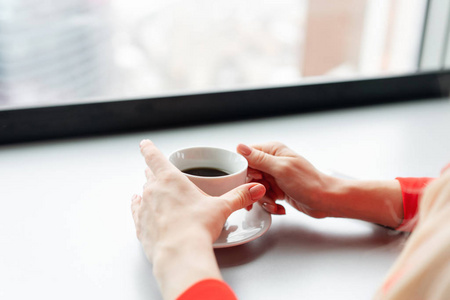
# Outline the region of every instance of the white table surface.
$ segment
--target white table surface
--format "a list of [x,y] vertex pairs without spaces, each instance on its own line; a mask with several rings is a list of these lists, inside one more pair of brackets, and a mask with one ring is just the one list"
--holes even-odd
[[[152,271],[136,239],[129,206],[131,194],[140,192],[144,181],[144,163],[139,151],[138,142],[144,138],[152,139],[166,155],[178,148],[197,145],[216,146],[233,150],[239,142],[251,144],[275,140],[283,142],[321,168],[336,170],[353,177],[365,179],[389,179],[398,176],[437,176],[440,170],[450,159],[450,108],[448,100],[433,100],[271,118],[122,135],[0,146],[0,299],[161,299]],[[391,231],[361,221],[338,219],[315,220],[288,208],[286,216],[274,216],[272,226],[262,237],[245,245],[215,251],[224,277],[241,299],[371,299],[400,250],[402,238]]]

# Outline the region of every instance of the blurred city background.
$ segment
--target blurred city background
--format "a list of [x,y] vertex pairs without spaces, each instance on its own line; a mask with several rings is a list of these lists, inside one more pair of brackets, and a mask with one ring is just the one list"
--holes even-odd
[[426,4],[426,0],[248,0],[244,1],[232,0],[63,0],[0,0],[0,109],[97,101],[127,99],[175,94],[295,84],[310,81],[396,74],[417,71]]

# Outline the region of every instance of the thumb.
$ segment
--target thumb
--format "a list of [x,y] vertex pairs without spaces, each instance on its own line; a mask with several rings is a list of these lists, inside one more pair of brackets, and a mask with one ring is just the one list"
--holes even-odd
[[240,186],[226,193],[220,197],[226,201],[231,209],[230,215],[233,212],[246,207],[261,199],[265,195],[266,189],[262,184],[256,183],[249,183]]
[[247,160],[250,167],[268,174],[273,175],[273,167],[277,165],[275,159],[275,157],[262,151],[256,149],[240,143],[237,147],[237,152],[244,156]]

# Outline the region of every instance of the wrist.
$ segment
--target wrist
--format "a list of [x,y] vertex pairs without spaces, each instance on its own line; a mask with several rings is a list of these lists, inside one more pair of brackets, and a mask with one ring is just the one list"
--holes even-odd
[[324,175],[322,179],[322,183],[321,192],[317,194],[319,195],[319,200],[327,214],[327,217],[347,217],[346,213],[346,209],[342,208],[342,199],[346,193],[348,188],[346,182],[342,179],[334,177],[328,175]]
[[[316,176],[308,180],[308,184],[299,191],[298,195],[300,195],[299,200],[293,200],[291,204],[297,209],[314,218],[337,217],[337,210],[339,209],[338,201],[335,201],[340,190],[340,185],[338,179],[319,172],[318,172]],[[289,200],[289,196],[287,196],[287,200]]]
[[198,236],[187,238],[171,238],[159,243],[154,252],[153,259],[153,271],[165,299],[174,299],[184,291],[197,282],[203,279],[209,278],[222,279],[216,260],[211,240],[206,236],[196,235]]
[[326,196],[329,200],[330,214],[331,217],[349,218],[362,220],[390,227],[395,228],[399,225],[403,217],[403,203],[399,183],[395,180],[386,180],[372,181],[352,180],[337,178],[332,178],[326,192]]
[[183,234],[175,234],[169,235],[155,245],[153,252],[153,267],[155,275],[163,274],[167,270],[170,265],[175,264],[179,261],[186,263],[184,260],[186,256],[192,258],[206,252],[213,251],[211,240],[205,235],[195,234],[197,235],[190,235],[185,233]]

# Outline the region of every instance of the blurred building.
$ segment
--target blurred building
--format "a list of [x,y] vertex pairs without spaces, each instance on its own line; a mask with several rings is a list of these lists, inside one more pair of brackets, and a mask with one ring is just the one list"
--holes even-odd
[[16,106],[33,105],[37,103],[61,103],[100,94],[108,79],[109,51],[108,2],[104,1],[82,0],[47,1],[31,0],[0,0],[0,105],[6,105],[13,101]]
[[302,77],[321,76],[366,76],[417,71],[422,33],[427,4],[427,0],[342,0],[338,1],[322,0],[309,0],[306,17],[304,49],[302,61],[300,65]]

